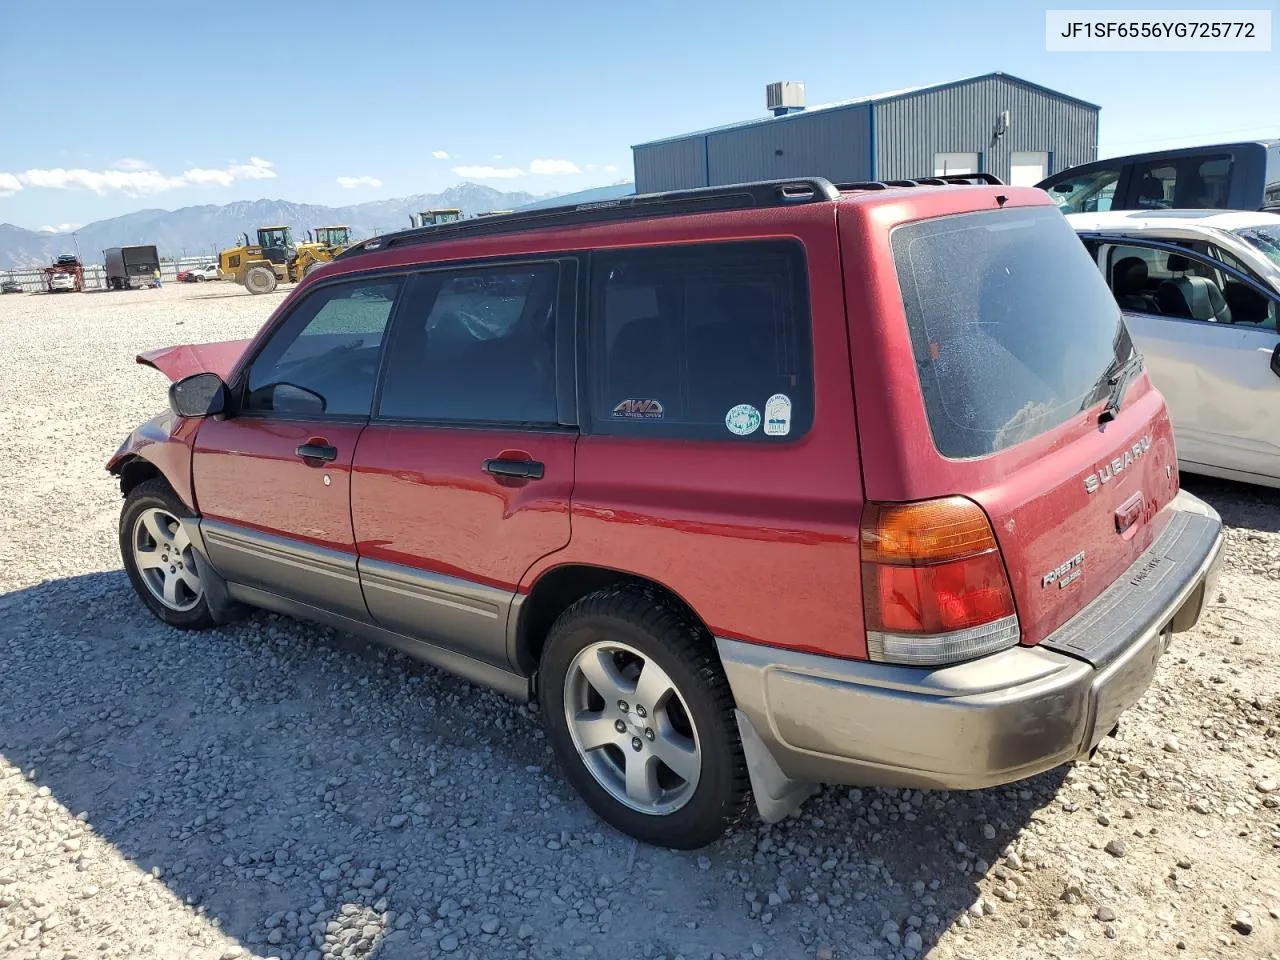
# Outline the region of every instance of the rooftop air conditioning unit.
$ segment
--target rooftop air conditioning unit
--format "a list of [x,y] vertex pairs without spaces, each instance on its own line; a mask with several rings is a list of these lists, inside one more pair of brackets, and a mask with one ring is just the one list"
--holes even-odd
[[767,86],[767,108],[777,116],[781,116],[789,113],[803,110],[805,105],[804,83],[800,81],[781,81],[772,83]]

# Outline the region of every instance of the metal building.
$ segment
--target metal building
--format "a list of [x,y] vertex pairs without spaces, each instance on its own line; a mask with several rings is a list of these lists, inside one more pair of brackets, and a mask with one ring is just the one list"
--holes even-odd
[[949,173],[990,172],[1009,183],[1033,185],[1052,173],[1096,159],[1099,106],[1000,72],[806,108],[802,82],[773,83],[768,89],[769,116],[633,146],[636,190],[640,193],[799,176],[823,176],[835,182],[908,178]]

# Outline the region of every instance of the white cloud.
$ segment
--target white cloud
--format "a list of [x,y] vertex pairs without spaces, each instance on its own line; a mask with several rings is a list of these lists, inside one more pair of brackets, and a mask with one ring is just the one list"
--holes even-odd
[[618,172],[618,167],[614,164],[607,164],[602,168],[604,172],[610,173],[614,173]]
[[567,160],[549,159],[535,159],[530,163],[529,172],[536,175],[562,175],[575,174],[581,172],[577,165]]
[[503,159],[503,155],[499,154],[495,154],[492,159],[495,160],[501,160]]
[[64,223],[56,225],[46,225],[39,228],[42,232],[55,233],[65,233],[73,231],[79,228],[80,224],[74,223]]
[[449,159],[449,153],[443,150],[434,150],[431,155],[434,159],[441,160]]
[[143,160],[126,157],[118,160],[113,164],[114,169],[129,171],[147,170],[152,169],[151,164]]
[[382,186],[382,181],[372,176],[340,176],[336,178],[337,184],[346,189],[352,189],[363,186],[377,188]]
[[593,171],[598,169],[598,165],[593,163],[587,163],[584,168],[588,171]]
[[467,179],[506,179],[519,177],[524,175],[524,171],[518,167],[468,166],[459,166],[451,169],[454,174]]
[[76,168],[31,169],[17,174],[0,173],[0,194],[10,195],[25,187],[53,189],[87,190],[100,195],[117,191],[134,197],[161,193],[189,186],[228,186],[239,180],[268,179],[276,177],[272,162],[252,156],[247,164],[233,163],[224,168],[213,169],[195,168],[176,176],[167,176],[153,169],[117,169],[98,171]]

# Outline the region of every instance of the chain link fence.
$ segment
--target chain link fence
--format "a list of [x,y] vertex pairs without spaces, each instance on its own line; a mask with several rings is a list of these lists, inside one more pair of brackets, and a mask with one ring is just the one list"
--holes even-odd
[[[32,293],[46,291],[44,267],[25,267],[0,271],[0,281],[14,281],[20,284],[25,292]],[[218,262],[215,256],[189,257],[161,261],[160,267],[163,283],[176,282],[176,276],[179,272],[206,264]],[[85,264],[84,269],[84,291],[106,290],[105,273],[105,266],[101,264]]]

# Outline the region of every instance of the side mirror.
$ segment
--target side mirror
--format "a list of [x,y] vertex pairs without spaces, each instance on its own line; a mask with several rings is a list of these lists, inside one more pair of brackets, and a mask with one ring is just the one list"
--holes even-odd
[[169,404],[174,413],[181,417],[198,418],[212,416],[223,412],[227,405],[227,387],[218,374],[205,372],[192,375],[179,380],[172,384],[169,391]]
[[1280,345],[1279,343],[1271,355],[1270,362],[1270,369],[1276,376],[1280,377]]

